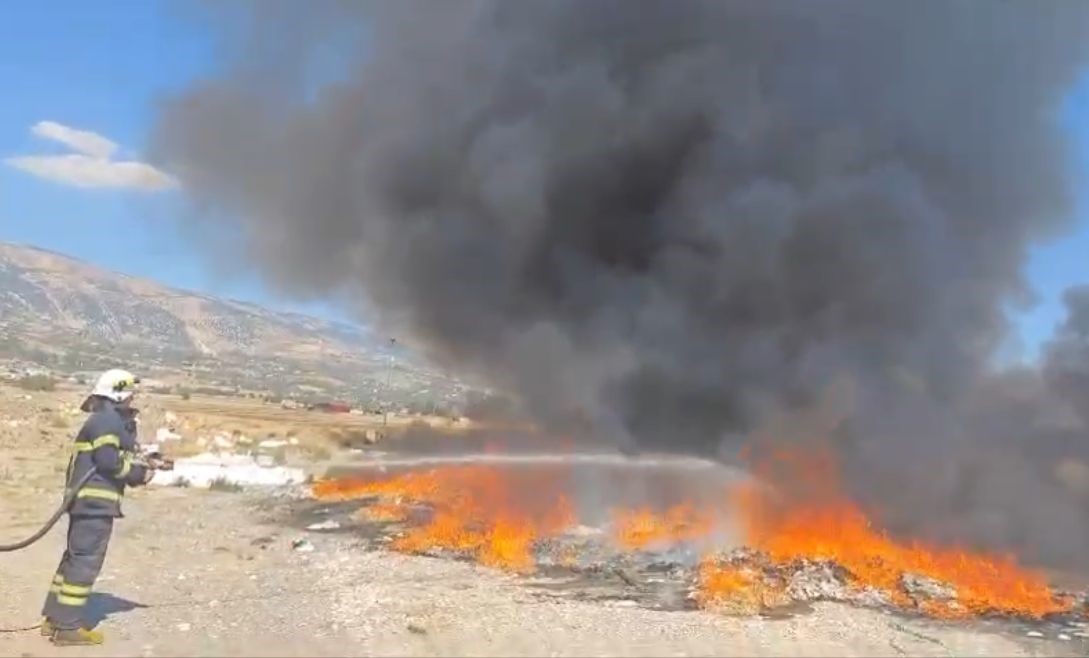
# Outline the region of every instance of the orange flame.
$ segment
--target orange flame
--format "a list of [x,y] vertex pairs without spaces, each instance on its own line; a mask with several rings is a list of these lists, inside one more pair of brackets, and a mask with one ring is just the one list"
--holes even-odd
[[360,509],[358,515],[363,519],[376,522],[384,522],[395,523],[405,521],[408,517],[408,511],[403,503],[395,501],[391,502],[380,502]]
[[[410,529],[391,544],[395,550],[413,553],[442,549],[468,554],[484,565],[525,573],[534,570],[533,545],[539,538],[555,535],[576,523],[575,515],[567,498],[562,494],[563,472],[558,469],[537,469],[516,475],[496,467],[480,466],[452,466],[372,480],[346,479],[320,481],[313,488],[314,496],[326,500],[340,500],[373,496],[393,497],[424,503],[433,508],[433,514],[427,523]],[[378,514],[403,520],[407,515],[395,503],[381,502],[371,508],[378,508]]]
[[[711,538],[718,516],[732,513],[740,518],[747,545],[763,553],[773,566],[784,566],[800,560],[832,560],[849,572],[851,587],[877,589],[896,605],[916,606],[901,584],[905,574],[930,578],[956,591],[950,601],[924,601],[917,604],[923,613],[947,618],[996,612],[1036,617],[1072,609],[1072,602],[1057,599],[1041,573],[1021,566],[1013,557],[931,545],[920,541],[899,541],[872,524],[862,508],[842,494],[837,464],[828,451],[774,450],[755,461],[753,470],[761,484],[748,483],[735,487],[720,507],[683,502],[664,511],[643,507],[612,510],[613,542],[621,550],[636,551]],[[398,522],[409,521],[409,504],[421,504],[432,511],[429,519],[419,524],[408,523],[406,531],[391,544],[395,550],[419,554],[437,549],[459,552],[489,566],[524,573],[535,570],[534,547],[538,540],[560,534],[579,522],[566,493],[569,489],[563,466],[507,467],[473,465],[443,467],[369,479],[338,479],[319,481],[312,489],[318,499],[339,500],[374,497],[379,500],[359,511],[366,519]],[[759,569],[721,563],[710,555],[699,566],[696,597],[703,606],[718,607],[725,601],[741,602],[744,609],[781,604],[786,598],[782,583],[766,579]],[[561,548],[561,563],[576,561],[572,547]]]
[[620,546],[629,550],[639,550],[654,545],[671,545],[691,541],[709,536],[713,529],[713,517],[705,510],[698,510],[694,505],[686,503],[671,507],[662,515],[647,507],[642,507],[634,510],[620,509],[613,510],[613,522],[614,540]]
[[699,566],[698,577],[699,588],[694,595],[700,607],[738,614],[755,614],[769,608],[774,608],[788,603],[789,599],[781,583],[765,581],[759,573],[749,568],[732,565],[723,565],[710,558],[705,558]]
[[[951,586],[955,591],[955,602],[926,601],[924,611],[936,616],[949,617],[996,612],[1035,617],[1071,609],[1071,602],[1057,600],[1042,573],[1020,566],[1013,556],[973,552],[958,547],[942,548],[919,541],[898,541],[873,525],[861,509],[838,490],[838,473],[827,452],[775,451],[756,464],[756,472],[774,484],[789,483],[772,494],[768,489],[749,484],[739,487],[732,498],[746,525],[748,546],[765,552],[774,563],[785,564],[800,559],[834,561],[849,571],[858,587],[870,586],[887,594],[897,605],[911,603],[899,584],[905,574],[921,575]],[[704,595],[713,597],[721,586],[710,565],[703,581]],[[729,595],[729,585],[721,594]]]

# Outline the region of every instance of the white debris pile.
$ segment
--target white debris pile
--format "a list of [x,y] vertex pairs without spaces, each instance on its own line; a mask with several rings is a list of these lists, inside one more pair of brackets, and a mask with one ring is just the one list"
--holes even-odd
[[802,601],[833,600],[848,600],[851,596],[848,574],[836,564],[825,561],[801,561],[796,567],[785,574],[786,592],[793,600]]
[[305,475],[302,469],[279,466],[263,466],[250,455],[204,453],[196,456],[176,460],[173,471],[159,471],[150,483],[154,485],[169,486],[185,485],[202,488],[210,487],[213,483],[230,484],[244,486],[281,486],[299,484],[305,481]]

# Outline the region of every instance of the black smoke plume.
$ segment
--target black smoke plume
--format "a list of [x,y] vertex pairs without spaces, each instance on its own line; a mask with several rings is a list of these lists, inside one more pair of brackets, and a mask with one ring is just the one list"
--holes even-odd
[[890,521],[958,538],[1033,551],[1041,559],[1073,559],[1089,541],[1085,502],[1054,471],[1055,463],[1088,457],[1084,295],[1070,297],[1075,310],[1041,372],[994,373],[993,356],[1007,329],[1003,307],[1027,299],[1021,265],[1032,242],[1061,232],[1072,213],[1069,156],[1057,119],[1060,104],[1089,61],[1089,2],[794,0],[484,2],[257,2],[210,8],[224,38],[219,72],[164,103],[154,151],[192,195],[232,229],[220,232],[285,293],[360,296],[437,360],[483,376],[493,387],[515,394],[535,418],[552,429],[640,448],[724,454],[759,433],[829,436],[843,446],[853,487],[885,507]]

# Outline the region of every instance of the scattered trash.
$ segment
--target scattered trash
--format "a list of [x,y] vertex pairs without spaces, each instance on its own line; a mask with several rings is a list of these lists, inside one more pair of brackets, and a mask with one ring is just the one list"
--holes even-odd
[[234,447],[234,441],[222,434],[217,434],[213,439],[212,443],[214,447],[223,450],[228,450]]
[[176,625],[177,630],[183,632],[187,632],[191,630],[191,624],[189,623],[183,622]]
[[1069,641],[1072,639],[1071,636],[1065,633],[1059,633],[1057,636],[1059,640],[1065,641]]
[[423,627],[417,624],[413,623],[409,623],[407,626],[407,630],[414,634],[423,635],[427,635],[427,630]]
[[311,524],[307,526],[306,530],[332,530],[339,529],[342,525],[338,522],[332,519],[328,519],[324,521]]
[[315,550],[315,546],[304,538],[293,540],[292,545],[293,550],[300,552],[311,552]]
[[282,447],[288,445],[288,441],[283,440],[279,439],[267,439],[258,443],[258,448],[277,448]]
[[1043,633],[1039,631],[1031,630],[1026,633],[1026,636],[1034,638],[1042,638],[1044,637]]

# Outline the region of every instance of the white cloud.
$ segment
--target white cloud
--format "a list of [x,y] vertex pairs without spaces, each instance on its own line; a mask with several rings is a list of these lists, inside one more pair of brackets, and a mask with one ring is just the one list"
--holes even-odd
[[118,148],[117,144],[105,137],[93,132],[79,130],[50,121],[41,121],[30,129],[36,135],[62,143],[77,152],[63,155],[34,155],[9,157],[3,161],[7,165],[47,180],[82,188],[124,188],[151,191],[157,191],[176,187],[177,183],[171,176],[146,163],[112,159]]
[[26,156],[9,158],[4,161],[8,165],[48,180],[84,188],[134,188],[152,191],[173,188],[176,183],[171,177],[150,165],[135,161],[112,161],[79,154],[52,156]]
[[116,150],[119,145],[97,133],[75,129],[52,121],[42,121],[31,127],[31,132],[37,136],[56,141],[68,146],[73,150],[86,155],[104,159],[108,159]]

